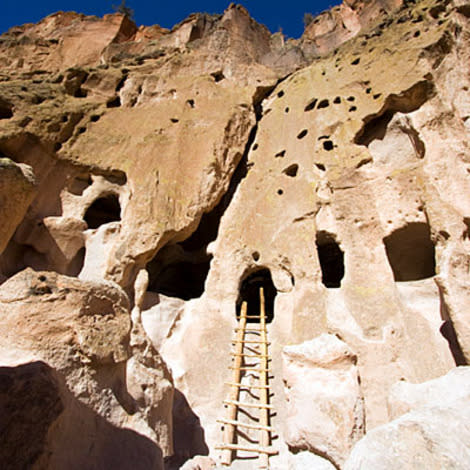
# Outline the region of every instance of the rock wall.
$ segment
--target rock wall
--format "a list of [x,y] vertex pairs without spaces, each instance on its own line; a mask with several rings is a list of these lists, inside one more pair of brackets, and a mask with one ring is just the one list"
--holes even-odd
[[[270,459],[273,468],[296,468],[325,457],[324,466],[347,467],[350,450],[363,434],[396,418],[387,403],[395,382],[421,383],[439,377],[470,359],[468,317],[470,189],[468,139],[469,98],[468,5],[461,0],[377,1],[347,1],[313,20],[299,40],[287,40],[255,22],[244,7],[232,4],[222,15],[193,14],[170,31],[157,26],[139,28],[120,14],[98,18],[59,12],[34,25],[15,27],[0,37],[0,218],[0,329],[0,359],[10,387],[21,387],[22,367],[38,380],[38,396],[50,389],[50,413],[45,411],[30,465],[59,467],[70,458],[62,444],[82,408],[87,410],[80,429],[107,436],[92,454],[85,453],[86,441],[77,442],[74,460],[81,469],[88,459],[100,459],[99,469],[110,466],[109,448],[120,447],[123,461],[133,459],[137,448],[145,458],[144,468],[176,468],[195,455],[216,456],[222,434],[217,419],[223,416],[230,362],[230,345],[240,293],[249,276],[256,272],[273,294],[269,332],[272,358],[277,456]],[[24,430],[11,426],[7,460],[22,450]]]

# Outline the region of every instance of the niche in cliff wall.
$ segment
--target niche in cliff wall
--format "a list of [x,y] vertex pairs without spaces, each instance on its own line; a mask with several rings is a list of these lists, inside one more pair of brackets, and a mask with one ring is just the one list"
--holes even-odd
[[199,297],[203,294],[212,256],[207,253],[207,245],[216,238],[220,217],[219,210],[217,206],[212,212],[203,215],[196,231],[188,238],[182,242],[165,245],[147,265],[147,270],[149,274],[149,280],[148,291],[167,296],[188,300]]
[[340,287],[345,272],[344,265],[344,254],[334,235],[324,231],[317,232],[316,241],[316,246],[322,274],[322,282],[326,288],[335,288]]
[[428,224],[423,222],[412,222],[394,231],[388,236],[383,239],[388,259],[396,282],[412,281],[429,278],[435,275],[435,248],[431,238],[430,229]]
[[89,206],[84,215],[84,219],[88,226],[88,228],[95,229],[105,224],[112,222],[121,220],[121,209],[118,196],[112,193],[98,198]]

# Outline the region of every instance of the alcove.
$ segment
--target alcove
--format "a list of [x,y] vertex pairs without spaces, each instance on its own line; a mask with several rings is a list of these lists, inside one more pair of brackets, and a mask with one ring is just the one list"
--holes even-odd
[[322,273],[322,283],[329,288],[335,288],[340,287],[342,278],[344,277],[344,254],[339,245],[335,240],[335,236],[327,232],[322,231],[317,233],[316,242],[317,251]]
[[394,231],[388,236],[383,239],[388,259],[396,282],[412,281],[429,278],[435,275],[435,249],[430,236],[430,229],[428,224],[423,222],[412,222]]
[[217,206],[212,211],[203,215],[196,231],[186,240],[163,247],[147,265],[147,269],[149,273],[149,281],[148,290],[155,293],[187,300],[198,298],[203,294],[205,283],[210,267],[211,255],[206,254],[207,245],[216,238],[220,220],[223,210],[223,206]]
[[[239,293],[236,305],[236,310],[237,318],[239,318],[242,304],[245,300],[247,303],[247,316],[260,316],[260,288],[263,287],[264,289],[266,320],[267,323],[271,323],[274,317],[274,304],[277,291],[273,283],[270,271],[266,268],[261,268],[249,274],[242,279],[240,286]],[[259,323],[260,319],[248,319],[248,322]]]
[[95,229],[104,224],[121,220],[121,210],[118,197],[114,194],[109,194],[109,195],[98,198],[89,206],[84,215],[84,219],[90,229]]
[[149,273],[149,281],[148,290],[160,294],[170,297],[175,297],[184,300],[188,300],[198,298],[203,294],[205,282],[209,270],[211,257],[208,256],[201,260],[196,257],[193,259],[190,257],[167,256],[172,247],[164,247],[157,255],[146,267]]

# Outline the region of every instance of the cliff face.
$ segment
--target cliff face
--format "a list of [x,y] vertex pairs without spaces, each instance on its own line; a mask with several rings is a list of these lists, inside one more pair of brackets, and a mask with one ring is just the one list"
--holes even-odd
[[[22,370],[36,385],[31,395],[43,396],[50,405],[38,419],[42,426],[28,461],[35,468],[83,468],[91,458],[105,469],[113,464],[117,447],[124,462],[132,462],[138,449],[144,468],[176,467],[196,454],[217,456],[216,445],[223,439],[218,423],[228,390],[231,334],[237,322],[236,307],[256,272],[258,283],[273,293],[269,331],[272,361],[277,457],[270,458],[273,468],[313,468],[314,452],[338,467],[355,468],[373,435],[356,448],[353,461],[346,461],[353,446],[366,432],[399,417],[390,411],[389,392],[399,380],[418,384],[443,375],[470,359],[469,300],[469,120],[469,6],[463,1],[347,1],[313,20],[299,40],[287,40],[256,23],[242,6],[232,5],[220,16],[194,14],[170,31],[156,26],[139,28],[119,14],[98,18],[69,13],[55,13],[35,25],[17,26],[0,37],[0,282],[0,378],[10,385],[0,389],[0,397],[11,412],[11,422],[26,420],[18,410],[26,405],[10,399],[11,390],[24,390]],[[10,425],[5,462],[14,462],[32,427]],[[68,453],[62,444],[78,421],[86,436],[74,436],[76,453]],[[100,436],[99,445],[87,454],[92,436]]]

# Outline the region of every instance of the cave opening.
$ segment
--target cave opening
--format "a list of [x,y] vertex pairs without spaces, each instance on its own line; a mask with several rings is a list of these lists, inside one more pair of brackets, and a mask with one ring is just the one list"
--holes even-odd
[[345,271],[344,264],[344,254],[339,245],[336,241],[334,235],[327,232],[322,231],[317,233],[316,240],[316,244],[318,256],[322,273],[322,283],[328,288],[337,288],[341,286],[341,280],[343,279]]
[[109,195],[98,198],[89,206],[84,215],[84,219],[90,229],[96,229],[104,224],[121,220],[121,209],[118,197],[116,194],[109,194]]
[[218,205],[210,212],[203,215],[195,232],[188,238],[178,243],[169,244],[162,248],[147,265],[147,270],[149,274],[149,280],[148,291],[167,296],[187,300],[198,298],[203,294],[205,283],[210,267],[212,256],[207,253],[207,245],[215,239],[217,235],[221,216],[224,210],[223,206]]
[[210,266],[211,256],[201,252],[185,252],[180,245],[176,244],[167,246],[160,250],[154,259],[147,264],[147,270],[149,274],[149,280],[148,291],[164,295],[168,297],[175,297],[184,300],[188,300],[198,298],[203,294],[205,283]]
[[[262,268],[244,277],[240,286],[238,298],[236,304],[236,310],[237,318],[240,318],[241,305],[245,300],[247,303],[247,316],[260,316],[260,288],[264,288],[265,305],[266,319],[266,323],[271,323],[274,318],[274,304],[277,291],[273,283],[270,271],[266,268]],[[260,318],[250,318],[246,321],[253,323],[260,323]]]
[[393,272],[395,281],[402,282],[419,280],[429,278],[435,275],[435,248],[431,238],[430,229],[428,224],[423,222],[412,222],[394,231],[388,236],[383,239],[388,259]]

